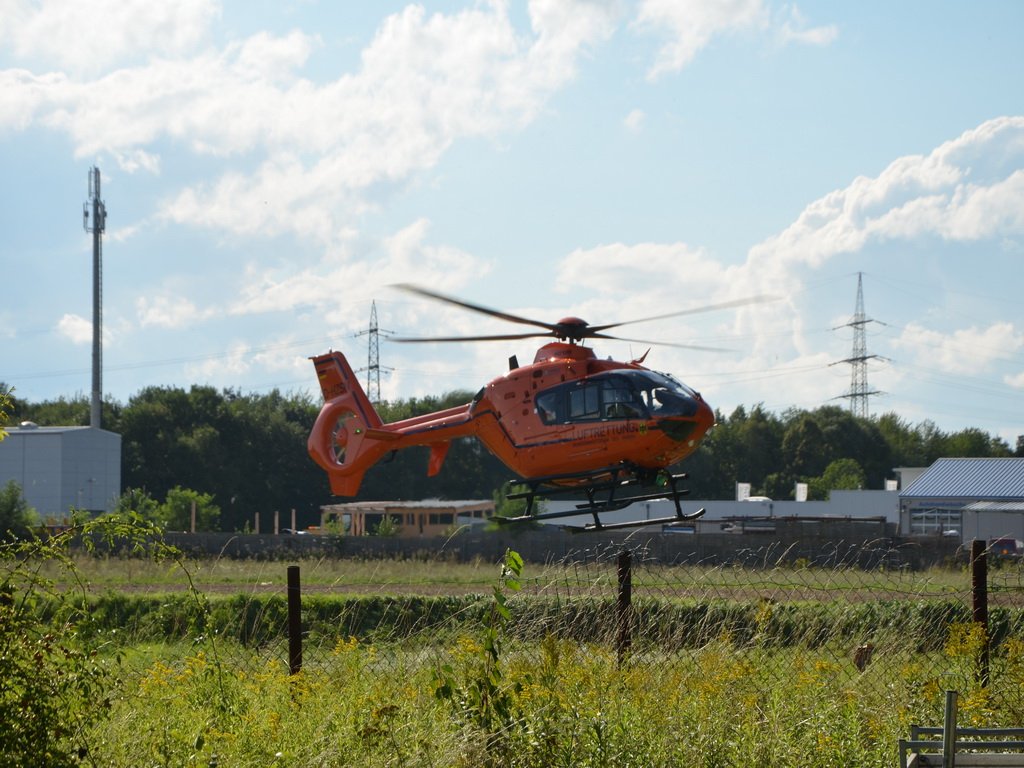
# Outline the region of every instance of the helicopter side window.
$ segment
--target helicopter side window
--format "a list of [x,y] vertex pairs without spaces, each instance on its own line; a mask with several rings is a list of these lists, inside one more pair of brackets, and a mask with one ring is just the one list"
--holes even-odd
[[585,382],[566,384],[539,394],[535,400],[535,407],[539,418],[545,424],[551,424],[591,420],[647,418],[649,412],[653,410],[653,397],[649,384],[646,389],[638,389],[630,379],[618,376],[603,376],[593,378]]
[[536,401],[536,410],[541,420],[544,424],[553,424],[565,421],[564,414],[564,390],[558,390],[545,392],[537,396]]
[[601,417],[600,403],[600,393],[599,386],[594,384],[585,384],[569,391],[569,420],[578,420],[597,419]]
[[610,419],[641,418],[645,416],[645,409],[634,390],[625,385],[625,382],[618,382],[614,380],[605,380],[602,395],[604,417]]

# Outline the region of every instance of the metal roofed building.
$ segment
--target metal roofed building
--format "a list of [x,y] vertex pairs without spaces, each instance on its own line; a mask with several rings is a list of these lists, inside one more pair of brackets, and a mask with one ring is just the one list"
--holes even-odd
[[1024,501],[1008,502],[998,502],[982,501],[966,506],[963,511],[963,537],[965,541],[972,539],[982,539],[990,542],[1002,540],[1013,540],[1017,553],[1024,549]]
[[387,519],[395,525],[398,536],[403,538],[440,536],[445,535],[460,526],[483,524],[493,516],[496,504],[491,500],[471,500],[453,501],[430,499],[419,501],[371,501],[343,503],[322,506],[320,532],[329,531],[334,524],[339,527],[339,532],[354,536],[370,534]]
[[18,426],[7,428],[8,437],[0,443],[0,485],[13,480],[21,487],[26,502],[38,512],[43,521],[65,519],[73,508],[94,512],[111,512],[121,491],[121,435],[109,431],[86,426],[58,427],[40,427],[28,421]]
[[946,458],[938,460],[900,493],[900,531],[912,535],[957,535],[963,541],[973,538],[988,540],[1011,535],[1016,531],[1024,531],[1024,514],[1018,520],[1005,508],[972,508],[979,502],[1024,503],[1024,458]]

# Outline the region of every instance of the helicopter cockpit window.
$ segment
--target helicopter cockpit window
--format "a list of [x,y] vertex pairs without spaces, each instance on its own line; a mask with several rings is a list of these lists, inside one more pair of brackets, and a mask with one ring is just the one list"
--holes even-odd
[[650,371],[630,371],[623,374],[629,378],[639,391],[643,401],[653,416],[693,416],[696,412],[699,395],[688,387],[670,376]]
[[536,401],[536,409],[541,421],[545,424],[552,424],[566,421],[564,404],[565,398],[564,387],[559,389],[545,392],[537,396]]

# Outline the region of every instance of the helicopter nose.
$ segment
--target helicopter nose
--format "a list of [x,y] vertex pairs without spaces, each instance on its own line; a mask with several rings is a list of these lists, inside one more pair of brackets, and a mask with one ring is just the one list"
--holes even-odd
[[685,414],[675,414],[661,420],[661,429],[676,442],[683,443],[688,443],[691,448],[696,446],[714,423],[714,412],[700,396],[699,394],[692,398],[686,398],[686,405]]
[[713,410],[703,399],[698,396],[698,407],[695,415],[696,427],[694,437],[699,441],[715,423],[715,415]]

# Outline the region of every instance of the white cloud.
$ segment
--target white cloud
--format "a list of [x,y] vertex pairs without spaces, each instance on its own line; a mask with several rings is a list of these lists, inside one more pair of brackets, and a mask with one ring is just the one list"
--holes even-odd
[[971,241],[1024,234],[1024,116],[995,118],[936,148],[927,156],[908,156],[897,159],[875,178],[859,177],[844,189],[834,191],[807,206],[795,222],[782,232],[751,249],[751,260],[767,263],[817,266],[839,254],[856,252],[875,242],[933,237],[954,241]]
[[823,46],[831,44],[838,36],[838,28],[834,25],[817,26],[817,27],[810,26],[804,14],[794,5],[784,6],[775,22],[779,41],[783,45],[793,42],[810,45]]
[[118,167],[129,173],[134,173],[138,171],[145,171],[154,175],[159,175],[161,162],[159,155],[154,154],[141,149],[112,152]]
[[983,328],[972,327],[944,333],[926,328],[916,323],[908,325],[893,343],[896,348],[905,350],[914,356],[915,363],[932,368],[936,367],[947,373],[966,375],[979,374],[1009,356],[1015,356],[1024,346],[1024,333],[1018,332],[1010,322],[999,322]]
[[657,243],[644,243],[632,245],[615,243],[590,249],[578,249],[569,254],[560,264],[556,284],[562,292],[583,288],[601,294],[616,292],[624,288],[633,291],[638,283],[649,286],[655,291],[661,291],[678,296],[681,289],[701,295],[722,285],[723,268],[701,248],[694,248],[684,243],[663,244]]
[[216,313],[211,309],[201,310],[189,299],[167,295],[150,298],[143,296],[136,299],[136,310],[140,327],[154,327],[178,329],[188,327],[207,319]]
[[131,240],[145,225],[137,222],[136,224],[127,225],[106,230],[105,239],[111,242],[122,243]]
[[[931,240],[939,244],[1000,242],[1024,234],[1024,117],[1001,117],[985,123],[937,147],[930,154],[899,157],[876,177],[857,177],[847,186],[810,203],[792,224],[783,231],[753,246],[735,279],[758,292],[798,297],[812,270],[820,270],[839,257],[854,254],[869,258],[879,245],[896,241],[924,245]],[[893,345],[920,355],[920,365],[939,366],[946,372],[964,374],[990,363],[1007,350],[1020,347],[1020,333],[1004,324],[943,334],[912,323]],[[757,353],[786,359],[807,354],[820,345],[813,333],[821,327],[794,299],[770,312],[759,313],[751,348]]]
[[681,70],[691,62],[700,50],[707,46],[714,37],[732,30],[761,27],[767,24],[768,15],[761,0],[725,0],[721,2],[707,2],[703,0],[642,0],[634,24],[638,29],[669,38],[658,51],[655,62],[647,74],[650,79]]
[[[655,315],[697,305],[762,294],[798,297],[812,270],[818,270],[840,255],[871,252],[875,245],[896,240],[914,242],[1001,243],[1024,232],[1024,118],[1006,117],[989,121],[924,155],[898,158],[876,177],[862,177],[808,205],[795,222],[782,232],[750,248],[746,262],[728,267],[717,254],[681,243],[612,244],[570,253],[559,266],[557,283],[596,296],[572,311],[595,323]],[[846,370],[828,368],[837,356],[820,353],[822,320],[809,313],[796,298],[768,304],[640,326],[624,335],[680,340],[738,349],[745,357],[735,369],[771,377],[781,364],[798,370],[787,379],[786,393],[812,404],[844,391]],[[1009,322],[942,332],[911,323],[893,345],[920,364],[958,375],[996,370],[1024,347],[1024,333]],[[693,356],[660,350],[658,358],[683,371]],[[638,297],[636,285],[646,286]]]
[[249,345],[243,342],[237,342],[231,345],[226,353],[198,363],[192,363],[185,366],[185,374],[193,381],[211,383],[238,381],[252,370],[251,350]]
[[[23,131],[36,124],[70,135],[78,158],[112,157],[126,172],[160,173],[162,142],[169,140],[218,159],[219,178],[184,188],[167,199],[157,218],[250,237],[294,233],[332,249],[345,241],[356,218],[375,206],[374,199],[433,167],[454,141],[464,137],[497,136],[531,122],[552,93],[574,77],[580,55],[613,34],[615,13],[598,3],[537,0],[528,6],[532,34],[517,33],[504,3],[487,4],[449,14],[432,13],[414,4],[386,18],[361,55],[359,70],[319,84],[299,76],[320,38],[296,30],[279,37],[263,32],[228,43],[221,51],[200,46],[221,9],[215,3],[193,0],[176,9],[143,14],[149,3],[128,2],[111,14],[107,57],[93,60],[100,66],[133,53],[147,53],[141,60],[93,78],[15,70],[0,71],[0,126]],[[13,8],[26,27],[9,43],[25,55],[53,53],[43,38],[65,35],[62,13],[75,20],[74,3],[48,2],[41,5],[18,3]],[[72,47],[62,47],[64,65],[94,59]],[[89,24],[82,23],[76,33],[88,38]]]
[[762,0],[642,0],[633,25],[635,29],[667,40],[662,44],[648,73],[648,78],[654,80],[663,75],[680,71],[717,37],[727,34],[746,31],[773,33],[776,40],[781,44],[797,43],[817,45],[828,45],[838,36],[838,29],[833,25],[813,27],[795,5],[784,6],[779,12],[771,13]]
[[[91,320],[72,313],[65,313],[56,324],[57,333],[76,345],[86,345],[92,343],[93,326]],[[105,319],[102,325],[102,342],[105,347],[110,345],[123,336],[126,330],[126,324],[115,319],[112,323],[109,319]]]
[[238,315],[277,311],[287,311],[302,307],[313,307],[322,312],[324,321],[333,328],[352,327],[354,309],[338,299],[356,291],[371,293],[393,283],[406,282],[431,286],[439,290],[456,290],[490,270],[487,263],[456,248],[428,243],[429,222],[421,218],[377,244],[366,258],[355,260],[344,259],[337,265],[329,259],[316,266],[296,271],[290,267],[284,270],[251,268],[247,272],[238,300],[231,305],[228,312]]
[[[428,14],[421,6],[410,6],[384,20],[362,54],[358,71],[320,84],[300,77],[300,70],[321,40],[297,30],[281,37],[262,33],[229,43],[221,52],[206,48],[188,57],[170,55],[158,46],[144,63],[111,71],[95,79],[75,80],[61,73],[40,75],[24,70],[0,71],[0,125],[22,130],[37,124],[69,134],[80,159],[110,154],[125,171],[160,172],[159,142],[171,140],[222,160],[228,167],[215,182],[187,187],[168,200],[162,217],[245,235],[292,232],[330,245],[377,196],[433,167],[454,141],[467,137],[497,137],[532,121],[552,93],[574,77],[581,53],[612,35],[614,15],[599,4],[544,1],[529,5],[532,35],[518,35],[502,2],[447,14]],[[194,2],[189,19],[203,18],[202,5]],[[241,170],[242,159],[256,162],[256,171]]]
[[644,111],[639,109],[633,109],[626,117],[623,122],[627,130],[632,133],[640,133],[644,125],[646,119],[646,115]]
[[[608,333],[628,339],[645,339],[728,351],[726,369],[735,367],[740,356],[744,370],[765,371],[777,365],[781,346],[773,331],[792,337],[796,317],[791,307],[782,301],[711,310],[707,308],[765,294],[764,286],[758,283],[759,276],[747,264],[729,266],[704,249],[681,244],[644,243],[629,245],[618,243],[570,253],[560,265],[556,283],[568,293],[594,296],[583,302],[577,302],[570,312],[594,324],[625,322],[690,310],[698,312],[613,329]],[[704,367],[709,365],[708,353],[659,346],[650,363],[661,370],[692,371],[696,360]],[[601,353],[624,357],[644,352],[637,342],[601,342]]]
[[304,65],[314,48],[321,45],[319,38],[309,36],[294,29],[284,37],[276,37],[262,31],[243,41],[232,43],[226,52],[224,58],[229,61],[231,70],[242,79],[253,82],[273,82],[279,80],[283,83],[289,83],[292,78],[292,73]]
[[74,344],[87,344],[92,342],[92,321],[74,314],[64,314],[58,322],[57,327],[58,333],[66,338]]
[[123,59],[139,56],[175,54],[190,50],[204,40],[210,24],[220,15],[220,3],[215,0],[179,0],[169,3],[155,3],[148,0],[95,0],[85,3],[74,0],[6,0],[0,3],[0,17],[5,21],[0,27],[0,44],[7,44],[17,58],[24,59],[39,59],[48,66],[54,65],[79,72],[97,72]]

